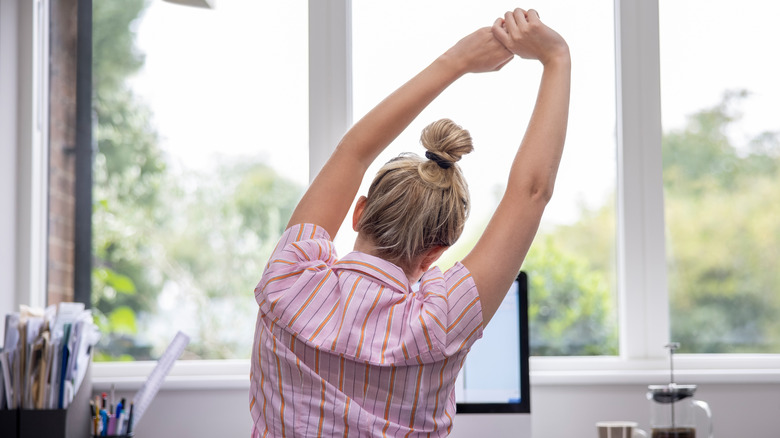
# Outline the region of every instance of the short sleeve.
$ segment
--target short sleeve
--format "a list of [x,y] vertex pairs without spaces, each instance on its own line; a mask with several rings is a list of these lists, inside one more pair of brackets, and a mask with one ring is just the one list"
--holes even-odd
[[260,281],[255,289],[255,296],[258,303],[262,306],[275,291],[282,291],[293,282],[304,272],[313,272],[325,270],[338,260],[331,237],[323,227],[312,224],[297,224],[287,229],[282,235],[267,264]]
[[482,337],[483,323],[482,309],[477,289],[470,271],[463,264],[458,263],[443,274],[436,268],[429,271],[421,277],[420,290],[421,297],[425,303],[422,317],[429,334],[446,356],[451,356],[463,350],[468,350],[476,340]]
[[298,224],[290,227],[283,233],[269,261],[269,265],[280,259],[289,262],[294,262],[306,260],[321,260],[326,261],[330,258],[335,259],[332,242],[330,236],[324,228],[313,224]]

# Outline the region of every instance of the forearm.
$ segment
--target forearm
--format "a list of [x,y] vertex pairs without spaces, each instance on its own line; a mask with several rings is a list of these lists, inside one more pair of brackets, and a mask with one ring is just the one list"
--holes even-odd
[[568,51],[545,63],[535,107],[510,172],[507,194],[511,196],[529,196],[545,202],[551,197],[564,145],[567,128],[570,93],[571,62]]
[[570,62],[567,55],[563,61],[545,64],[536,104],[524,136],[511,168],[506,191],[484,233],[469,255],[464,258],[463,263],[472,273],[478,288],[483,306],[483,316],[485,324],[489,321],[500,304],[511,282],[517,274],[534,238],[546,205],[551,195],[563,148],[568,118],[570,71]]
[[445,53],[426,68],[395,91],[370,111],[347,132],[338,146],[334,157],[338,153],[346,154],[364,165],[364,171],[373,161],[436,97],[465,72],[455,58]]

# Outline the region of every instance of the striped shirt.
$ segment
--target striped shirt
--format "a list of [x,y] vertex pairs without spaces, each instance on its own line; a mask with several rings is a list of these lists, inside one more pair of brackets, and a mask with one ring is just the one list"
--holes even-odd
[[338,260],[330,237],[322,227],[305,224],[291,227],[282,236],[255,291],[256,300],[259,306],[251,364],[249,404],[253,420],[252,436],[292,437],[377,436],[409,437],[416,436],[446,436],[450,431],[455,410],[455,379],[472,344],[482,336],[482,310],[474,282],[469,271],[459,263],[444,273],[434,267],[422,276],[418,291],[413,291],[403,270],[394,264],[364,253],[353,252]]

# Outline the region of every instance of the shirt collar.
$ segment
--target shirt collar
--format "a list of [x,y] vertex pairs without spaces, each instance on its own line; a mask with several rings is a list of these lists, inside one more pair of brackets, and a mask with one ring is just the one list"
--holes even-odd
[[401,268],[394,264],[378,257],[365,253],[357,251],[353,251],[342,258],[334,264],[333,268],[338,269],[348,269],[354,271],[361,272],[374,278],[385,284],[393,289],[406,293],[410,291],[409,281],[405,273]]

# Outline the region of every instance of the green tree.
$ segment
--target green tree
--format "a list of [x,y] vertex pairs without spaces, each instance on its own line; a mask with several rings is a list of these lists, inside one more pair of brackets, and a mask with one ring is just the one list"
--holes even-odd
[[93,6],[93,112],[96,123],[95,138],[97,146],[93,170],[93,252],[94,258],[92,302],[98,324],[104,333],[97,359],[115,358],[148,357],[148,348],[136,346],[131,337],[137,330],[136,314],[152,307],[161,283],[159,274],[144,263],[149,251],[147,241],[148,231],[165,220],[159,202],[160,185],[166,170],[156,133],[151,127],[151,111],[138,100],[125,81],[143,65],[143,56],[135,49],[133,25],[146,7],[145,0],[129,0],[125,1],[95,0]]
[[672,338],[682,344],[683,351],[709,353],[768,352],[780,349],[780,332],[776,316],[780,310],[780,275],[777,269],[780,259],[780,203],[774,201],[780,198],[780,143],[777,132],[764,132],[743,145],[734,145],[728,134],[730,126],[740,120],[739,103],[750,95],[745,91],[725,92],[721,103],[691,115],[684,129],[665,133],[663,140],[664,180],[668,240],[669,282]]
[[302,193],[302,188],[280,176],[271,168],[261,163],[243,162],[221,164],[215,174],[189,173],[179,176],[171,185],[176,189],[165,192],[166,206],[177,213],[176,218],[157,233],[157,246],[152,263],[163,271],[166,281],[163,287],[163,294],[168,293],[180,304],[168,319],[175,325],[177,317],[199,322],[189,328],[193,341],[189,348],[190,353],[200,358],[213,359],[248,357],[253,334],[251,328],[258,308],[252,305],[252,289],[257,282]]
[[562,237],[556,233],[546,233],[537,237],[522,267],[529,274],[529,323],[531,351],[534,355],[556,356],[585,355],[617,355],[617,323],[608,271],[593,268],[590,261],[581,253],[565,252],[558,243]]
[[[93,7],[94,93],[95,133],[97,148],[94,166],[93,252],[94,258],[92,301],[97,321],[104,334],[96,359],[104,360],[153,358],[153,346],[168,343],[171,334],[184,322],[198,322],[187,331],[192,339],[185,357],[217,359],[247,356],[251,350],[252,323],[257,308],[250,303],[252,286],[259,280],[263,267],[301,194],[301,188],[276,174],[271,168],[255,160],[217,164],[215,170],[199,172],[184,170],[177,173],[168,168],[153,122],[153,112],[132,92],[127,80],[143,66],[144,58],[136,47],[134,30],[148,3],[143,0],[112,1],[95,0]],[[175,307],[159,309],[161,305],[172,300]]]

